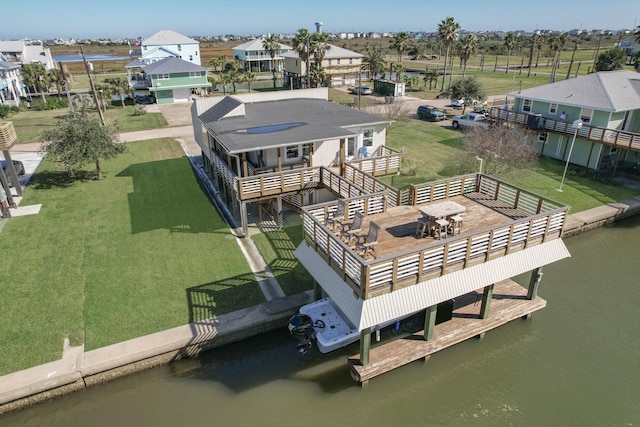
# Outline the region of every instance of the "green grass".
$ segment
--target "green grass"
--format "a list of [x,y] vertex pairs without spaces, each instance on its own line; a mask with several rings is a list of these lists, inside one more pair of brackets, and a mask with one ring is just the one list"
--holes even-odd
[[[18,137],[18,143],[24,143],[41,142],[40,136],[43,131],[54,128],[58,119],[70,113],[68,109],[58,109],[56,110],[34,111],[22,111],[17,114],[10,117],[6,121],[12,121]],[[125,132],[160,128],[168,125],[162,113],[147,113],[143,115],[134,116],[134,106],[127,106],[123,108],[119,106],[112,106],[107,109],[105,120],[109,123],[117,122],[119,132]],[[94,110],[88,113],[97,116],[97,112]]]
[[202,191],[179,144],[172,139],[130,143],[130,152],[103,164],[104,180],[81,179],[91,173],[80,173],[74,181],[57,170],[52,162],[43,162],[28,189],[21,206],[42,203],[40,214],[4,220],[0,253],[3,264],[0,298],[3,314],[0,321],[0,375],[60,358],[64,338],[69,336],[72,346],[84,343],[86,350],[93,349],[264,302],[264,298],[241,252],[228,228]]
[[299,262],[293,253],[303,238],[301,225],[288,227],[281,230],[268,232],[252,236],[252,238],[258,248],[266,263],[282,288],[286,295],[293,295],[313,288],[313,278]]
[[[479,164],[475,158],[464,151],[461,132],[445,128],[437,124],[411,119],[397,120],[391,127],[387,136],[387,145],[399,149],[404,146],[405,154],[400,175],[383,179],[399,188],[403,188],[411,184],[416,184],[476,171]],[[633,197],[637,195],[633,190],[605,181],[591,179],[574,171],[570,168],[565,179],[562,192],[557,191],[562,177],[564,163],[548,158],[541,158],[537,167],[529,170],[516,170],[499,178],[546,197],[571,206],[571,214],[605,204]]]

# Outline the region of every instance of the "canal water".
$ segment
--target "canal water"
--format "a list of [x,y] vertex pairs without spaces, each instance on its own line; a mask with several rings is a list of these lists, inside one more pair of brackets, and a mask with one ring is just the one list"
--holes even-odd
[[[357,347],[325,356],[313,351],[301,358],[285,329],[212,351],[199,358],[174,363],[0,417],[0,426],[244,426],[327,425],[374,426],[627,426],[640,425],[640,315],[639,263],[640,217],[566,239],[572,257],[545,268],[539,295],[549,301],[546,308],[536,313],[532,320],[519,320],[487,333],[482,340],[473,339],[437,353],[428,362],[417,362],[375,379],[362,389],[349,378],[346,356],[357,352]],[[528,275],[517,279],[527,284]]]

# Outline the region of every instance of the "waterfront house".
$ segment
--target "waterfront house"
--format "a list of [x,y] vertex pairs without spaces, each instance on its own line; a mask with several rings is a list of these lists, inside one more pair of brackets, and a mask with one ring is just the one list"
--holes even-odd
[[[334,45],[329,45],[324,57],[321,65],[327,76],[326,84],[332,87],[336,87],[348,85],[356,85],[358,82],[358,75],[361,71],[363,55]],[[294,88],[298,88],[303,87],[303,83],[306,79],[307,70],[305,61],[300,60],[299,54],[295,51],[291,51],[283,54],[284,62],[285,84],[290,85]],[[310,65],[315,60],[310,57]]]
[[56,68],[49,48],[45,48],[41,43],[28,40],[18,40],[16,41],[0,41],[0,52],[4,57],[6,61],[17,63],[21,65],[36,62],[42,64],[47,71]]
[[232,48],[235,59],[241,62],[244,70],[258,73],[263,72],[268,72],[275,68],[277,72],[282,72],[283,55],[292,50],[292,47],[279,42],[280,49],[272,59],[268,51],[264,49],[263,43],[265,39],[263,36],[246,42],[242,44]]
[[357,170],[366,170],[375,175],[397,173],[400,167],[400,153],[385,146],[386,128],[391,120],[328,101],[328,88],[246,94],[222,97],[198,98],[192,107],[192,114],[195,138],[203,153],[204,165],[221,197],[236,220],[247,230],[247,209],[252,207],[255,214],[271,216],[281,226],[282,202],[294,208],[343,195],[364,193],[363,182],[357,185],[344,179],[342,175],[347,167],[353,174]]
[[[531,137],[536,138],[539,154],[551,157],[596,170],[609,172],[614,175],[616,171],[635,170],[640,163],[640,73],[624,70],[617,71],[598,72],[508,94],[515,99],[513,110],[505,110],[497,106],[491,109],[492,118],[500,122],[520,125],[528,130]],[[575,135],[575,143],[571,148]],[[574,121],[579,128],[574,127]]]
[[[361,383],[412,361],[427,358],[433,353],[519,318],[527,316],[546,305],[546,301],[537,296],[544,266],[570,256],[561,238],[565,219],[569,207],[492,177],[477,173],[412,186],[404,191],[387,188],[360,195],[303,207],[303,240],[294,253],[316,281],[316,298],[328,296],[342,319],[340,323],[320,313],[310,321],[317,327],[339,324],[345,331],[360,331],[360,352],[349,359],[352,378]],[[371,347],[371,335],[383,325],[416,313],[424,313],[424,329],[411,333],[406,339],[396,339]],[[360,235],[366,238],[360,242],[346,238],[341,228],[326,220],[333,212],[339,212],[343,224],[360,215]],[[531,273],[528,286],[524,287],[510,279],[524,273]],[[358,182],[373,183],[373,176],[358,177]],[[370,241],[372,227],[375,231],[375,241]]]

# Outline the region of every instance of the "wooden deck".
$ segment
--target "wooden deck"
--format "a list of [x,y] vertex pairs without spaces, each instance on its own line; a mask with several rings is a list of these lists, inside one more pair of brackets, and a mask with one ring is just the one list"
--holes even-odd
[[435,326],[432,340],[424,341],[424,331],[418,332],[403,339],[398,339],[370,349],[369,362],[367,366],[361,366],[359,354],[349,357],[349,364],[352,378],[359,383],[366,383],[371,379],[417,360],[426,358],[432,354],[507,323],[508,322],[528,315],[546,306],[546,301],[538,297],[532,301],[526,298],[527,290],[511,280],[505,280],[495,284],[489,312],[489,317],[481,320],[479,316],[481,306],[482,292],[476,292],[456,298],[452,319]]
[[[430,236],[419,238],[415,237],[419,219],[422,215],[418,209],[426,204],[414,206],[398,206],[390,208],[385,212],[366,216],[362,226],[363,235],[368,231],[370,221],[375,221],[381,229],[375,249],[376,258],[380,258],[385,256],[420,248],[431,243],[444,243],[447,239],[440,240]],[[460,235],[469,234],[492,227],[498,224],[504,224],[518,218],[527,217],[526,213],[509,208],[498,202],[490,201],[497,206],[486,205],[472,196],[456,196],[448,199],[464,206],[466,210],[463,215],[464,220]],[[453,238],[458,236],[450,236],[447,238]]]

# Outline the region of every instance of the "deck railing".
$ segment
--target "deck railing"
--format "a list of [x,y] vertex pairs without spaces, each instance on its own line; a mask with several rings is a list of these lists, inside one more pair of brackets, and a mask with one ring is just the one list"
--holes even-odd
[[401,190],[383,182],[374,176],[361,170],[351,163],[346,163],[344,170],[344,178],[352,182],[365,190],[369,193],[375,193],[383,191],[388,191],[388,204],[391,206],[398,206],[403,204],[407,204],[409,197],[409,189]]
[[[618,146],[636,150],[640,150],[640,134],[626,131],[605,128],[583,124],[576,134],[581,138],[609,145]],[[492,107],[490,111],[490,115],[492,119],[509,123],[516,123],[523,126],[528,126],[531,113],[510,111],[497,107]],[[541,117],[536,130],[541,132],[548,131],[573,135],[575,130],[570,122],[545,117]]]
[[237,178],[238,188],[238,193],[240,200],[244,200],[253,199],[296,191],[318,185],[321,180],[321,174],[319,166],[310,168],[303,168],[271,173],[260,174],[253,176]]
[[[425,240],[424,246],[371,260],[364,260],[340,240],[339,236],[324,225],[325,214],[337,208],[337,201],[303,208],[303,223],[305,239],[345,281],[360,298],[364,299],[395,290],[435,277],[487,261],[561,236],[568,208],[504,182],[482,175],[466,175],[417,187],[426,194],[437,195],[424,203],[470,193],[480,194],[486,200],[494,200],[529,214],[495,226],[437,241]],[[347,214],[351,217],[356,210],[362,210],[366,216],[386,211],[385,193],[347,199]]]
[[375,176],[380,176],[389,175],[400,171],[403,152],[386,146],[380,146],[371,157],[362,158],[349,161],[348,164],[352,165],[353,167]]

